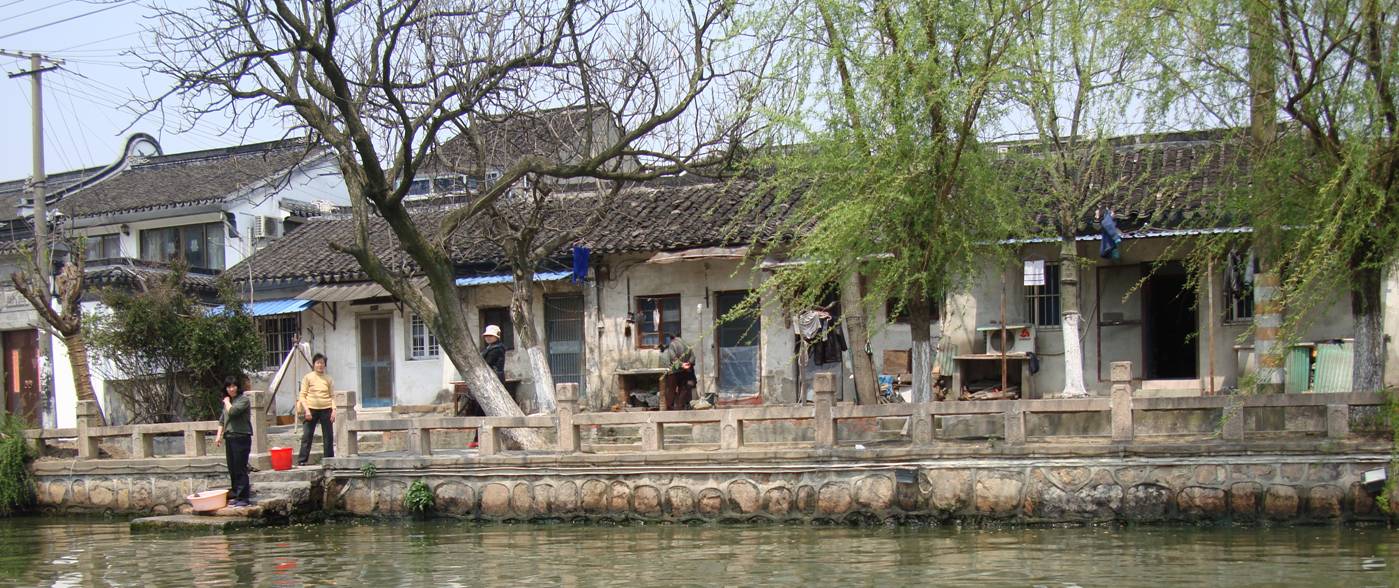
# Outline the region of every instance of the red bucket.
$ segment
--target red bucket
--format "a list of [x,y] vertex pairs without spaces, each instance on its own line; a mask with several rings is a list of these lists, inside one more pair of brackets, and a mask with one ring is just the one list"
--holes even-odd
[[292,449],[288,447],[274,447],[269,450],[271,466],[274,470],[281,471],[292,469]]

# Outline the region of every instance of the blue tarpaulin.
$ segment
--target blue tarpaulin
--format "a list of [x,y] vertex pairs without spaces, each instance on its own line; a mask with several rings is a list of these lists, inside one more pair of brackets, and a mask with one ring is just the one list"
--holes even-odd
[[[315,301],[296,299],[276,299],[272,300],[255,301],[251,305],[246,305],[247,311],[251,316],[265,316],[300,313],[313,305]],[[209,314],[215,314],[223,312],[224,306],[220,305],[210,308]]]
[[[513,276],[506,274],[493,275],[462,277],[455,280],[456,286],[469,286],[499,284],[508,284],[513,282]],[[559,272],[543,272],[535,273],[533,277],[534,281],[539,282],[556,281],[568,279],[573,273],[569,271],[563,271]]]

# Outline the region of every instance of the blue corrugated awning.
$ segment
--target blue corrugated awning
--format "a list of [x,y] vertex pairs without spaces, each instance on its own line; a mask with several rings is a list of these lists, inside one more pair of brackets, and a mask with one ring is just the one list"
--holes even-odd
[[[266,316],[299,313],[309,308],[316,301],[297,299],[277,299],[271,300],[256,301],[246,307],[250,316]],[[224,306],[220,305],[210,308],[210,314],[220,313],[224,310]]]
[[[508,284],[513,282],[513,276],[506,274],[499,275],[474,276],[458,278],[454,281],[457,286],[470,286],[496,284]],[[560,271],[558,272],[543,272],[535,273],[533,279],[537,282],[558,281],[568,279],[573,273],[569,271]]]

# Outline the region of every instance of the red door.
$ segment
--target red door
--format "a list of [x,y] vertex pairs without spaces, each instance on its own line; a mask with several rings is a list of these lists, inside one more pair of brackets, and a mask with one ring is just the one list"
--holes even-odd
[[5,331],[0,339],[4,356],[5,408],[7,412],[20,416],[36,427],[39,422],[40,393],[38,383],[37,347],[36,332],[31,330]]

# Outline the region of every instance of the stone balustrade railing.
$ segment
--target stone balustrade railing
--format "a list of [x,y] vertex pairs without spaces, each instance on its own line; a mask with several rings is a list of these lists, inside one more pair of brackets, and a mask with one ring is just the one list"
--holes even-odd
[[[1130,384],[1130,362],[1117,362],[1112,365],[1113,384],[1109,398],[955,401],[846,407],[835,403],[835,379],[828,374],[815,377],[813,406],[770,406],[694,411],[644,412],[578,412],[577,384],[557,385],[558,415],[546,416],[486,417],[432,417],[369,419],[357,418],[355,392],[336,391],[335,443],[338,456],[359,456],[359,435],[367,433],[404,433],[408,454],[433,455],[432,432],[438,430],[477,430],[480,456],[494,456],[505,451],[501,432],[511,429],[534,429],[552,432],[557,453],[570,454],[582,451],[581,432],[590,427],[637,427],[642,452],[667,452],[664,432],[667,425],[718,425],[720,451],[741,451],[752,446],[745,442],[745,427],[766,421],[784,421],[811,429],[809,446],[818,449],[837,447],[841,420],[905,418],[908,441],[915,447],[933,447],[940,443],[934,436],[937,417],[986,417],[1002,419],[1004,445],[1027,445],[1027,416],[1049,414],[1076,415],[1105,414],[1110,421],[1111,443],[1145,445],[1163,441],[1157,437],[1138,437],[1135,421],[1153,413],[1219,411],[1218,437],[1227,442],[1243,442],[1246,436],[1245,409],[1324,408],[1324,429],[1299,432],[1332,440],[1350,438],[1351,408],[1384,406],[1385,396],[1375,393],[1258,395],[1233,395],[1175,398],[1134,398]],[[62,438],[76,438],[79,459],[97,459],[99,439],[130,436],[134,459],[153,459],[152,438],[162,435],[184,435],[184,458],[206,456],[205,435],[218,428],[214,421],[107,427],[96,426],[96,407],[80,402],[76,429],[33,430],[26,433],[42,450],[46,442]],[[254,417],[253,454],[267,453],[267,419]],[[251,391],[254,415],[264,415],[268,397],[265,392]],[[1053,437],[1036,441],[1054,442]]]
[[[97,406],[91,401],[79,401],[77,407],[77,428],[27,430],[25,434],[34,444],[41,456],[50,453],[49,444],[61,439],[76,439],[78,460],[90,460],[99,459],[101,452],[99,445],[103,439],[130,438],[130,453],[127,459],[157,459],[169,457],[194,458],[209,456],[207,438],[218,430],[218,421],[202,421],[112,426],[99,425]],[[265,416],[269,395],[263,391],[248,391],[252,412],[253,440],[252,454],[256,455],[268,453],[268,422]],[[182,435],[184,451],[182,455],[158,456],[155,450],[156,437]]]

